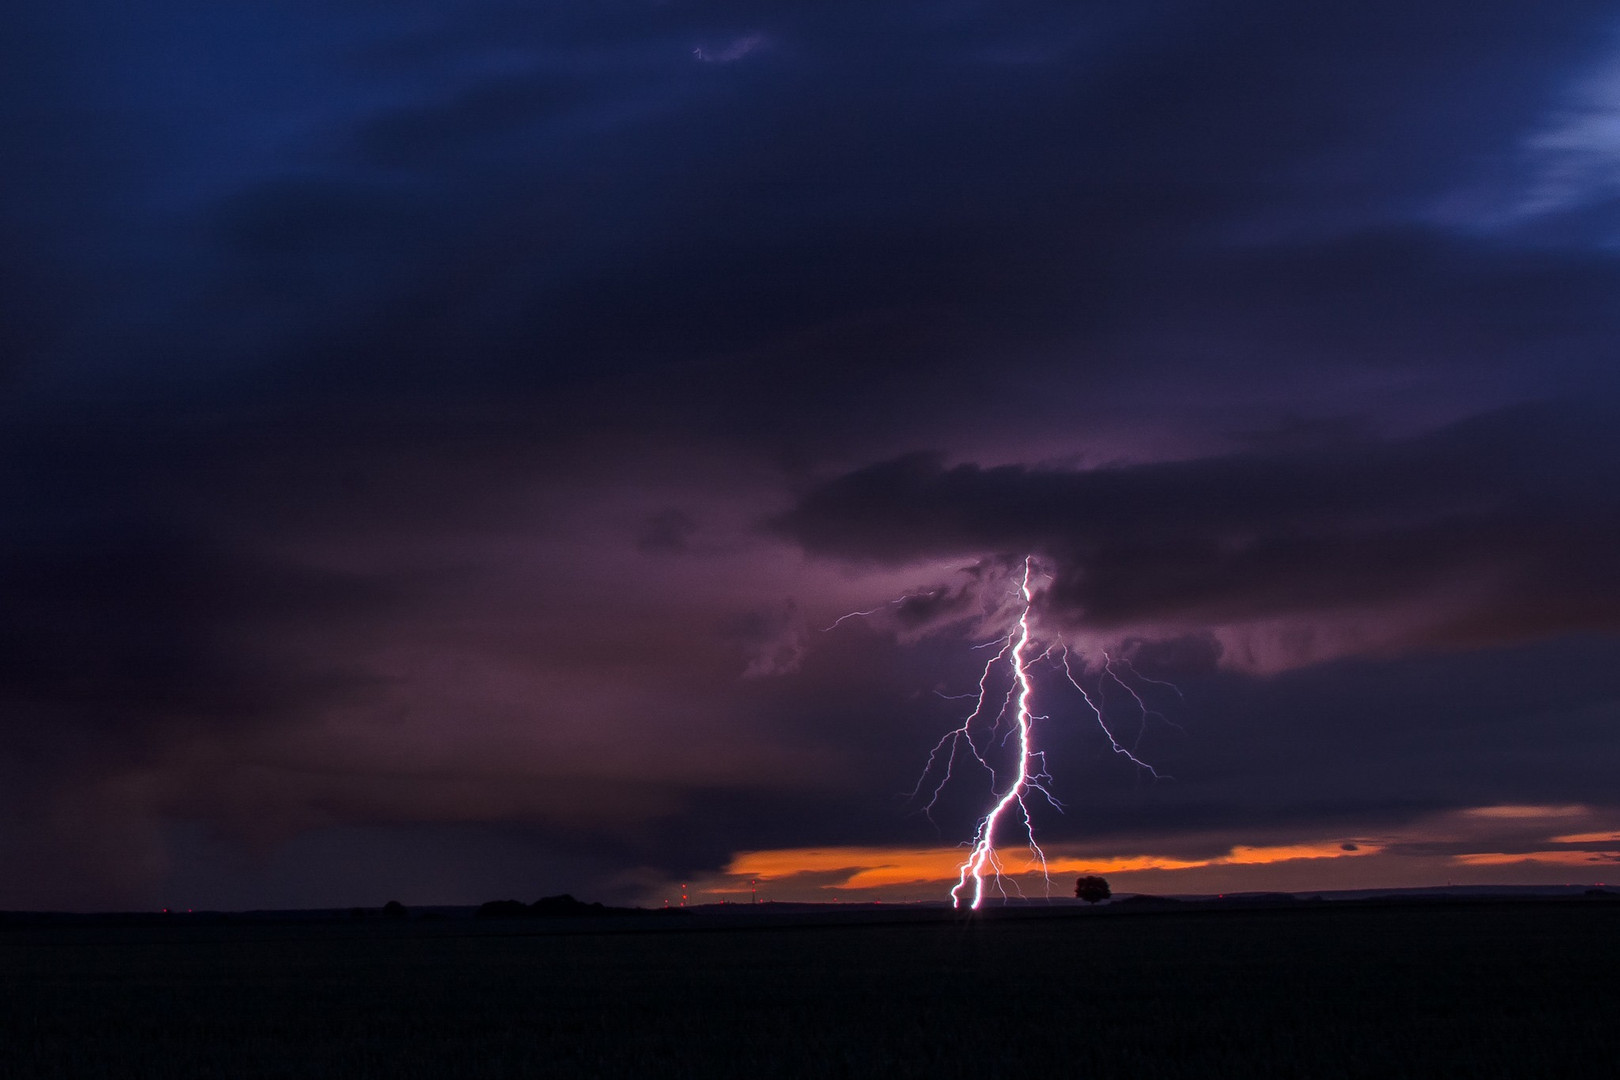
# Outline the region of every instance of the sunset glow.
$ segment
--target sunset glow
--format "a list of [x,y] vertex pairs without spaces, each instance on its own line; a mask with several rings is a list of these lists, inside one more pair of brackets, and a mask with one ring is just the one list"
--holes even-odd
[[[1021,846],[997,852],[1014,895],[1068,897],[1076,875],[1107,875],[1118,891],[1210,893],[1268,890],[1312,881],[1341,889],[1412,886],[1439,881],[1473,880],[1470,873],[1507,867],[1534,874],[1538,868],[1563,875],[1576,867],[1598,873],[1620,861],[1620,832],[1605,831],[1549,836],[1542,832],[1480,832],[1479,822],[1554,823],[1602,818],[1588,807],[1520,805],[1473,807],[1427,819],[1405,829],[1349,838],[1236,845],[1199,855],[1048,845],[1044,867]],[[960,848],[882,848],[849,846],[751,851],[737,854],[721,873],[701,886],[715,895],[725,894],[741,881],[757,879],[770,897],[803,899],[840,893],[920,899],[956,878],[961,860]],[[1180,847],[1209,847],[1207,837],[1186,837]],[[1049,893],[1044,886],[1047,874],[1055,884]],[[1557,849],[1546,844],[1587,845]],[[1517,847],[1491,846],[1511,840]]]
[[[958,876],[961,860],[960,849],[897,849],[827,848],[750,852],[737,855],[724,871],[729,877],[769,879],[842,871],[834,887],[852,889],[875,889],[893,885],[949,882]],[[1118,874],[1150,870],[1179,870],[1227,866],[1255,866],[1297,860],[1351,858],[1377,854],[1381,849],[1373,845],[1346,852],[1339,843],[1285,845],[1273,847],[1236,846],[1225,854],[1204,858],[1180,858],[1165,855],[1137,854],[1078,856],[1048,850],[1044,870],[1053,876],[1075,874]],[[1017,847],[996,853],[998,862],[1009,876],[1041,875],[1043,864],[1031,859],[1028,848]]]

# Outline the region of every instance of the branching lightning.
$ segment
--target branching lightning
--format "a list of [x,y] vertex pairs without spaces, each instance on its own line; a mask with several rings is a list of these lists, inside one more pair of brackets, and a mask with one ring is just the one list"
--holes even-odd
[[[1100,697],[1088,692],[1072,667],[1069,646],[1059,637],[1043,643],[1034,625],[1036,564],[1033,556],[1026,558],[1015,604],[1002,610],[1010,622],[1009,632],[973,647],[996,650],[984,664],[976,692],[958,695],[936,694],[947,700],[974,700],[974,707],[960,725],[945,734],[934,746],[910,796],[920,800],[930,777],[936,778],[922,811],[930,816],[961,761],[969,759],[989,776],[992,806],[977,822],[974,837],[949,894],[954,907],[981,908],[988,887],[1008,896],[996,839],[1009,819],[1019,828],[1032,860],[1049,887],[1048,860],[1036,838],[1029,805],[1036,795],[1061,812],[1063,806],[1053,794],[1044,751],[1035,748],[1034,722],[1050,719],[1034,712],[1035,667],[1043,663],[1056,670],[1077,691],[1114,752],[1157,779],[1164,777],[1115,735]],[[1141,682],[1166,686],[1180,694],[1174,685],[1142,676],[1126,661],[1103,654],[1102,677],[1123,689],[1133,702],[1144,728],[1149,717],[1162,717],[1148,706],[1141,693],[1119,674],[1121,667]],[[990,750],[1000,732],[1000,747],[1017,742],[1010,777],[992,763]],[[872,615],[910,599],[906,596],[868,610],[847,613],[824,629],[831,631],[849,619]],[[1003,664],[1010,678],[1005,693],[1000,692],[996,674]]]
[[[1056,808],[1057,802],[1042,782],[1048,780],[1043,753],[1033,749],[1031,737],[1033,685],[1027,655],[1031,645],[1030,614],[1034,596],[1029,585],[1034,562],[1027,557],[1020,592],[1023,603],[1015,631],[1010,635],[1010,665],[1015,677],[1008,697],[1016,696],[1014,727],[1018,740],[1017,764],[1012,782],[980,822],[970,855],[960,866],[958,883],[951,891],[953,906],[959,906],[972,878],[972,909],[978,909],[982,902],[987,871],[999,882],[1001,866],[995,848],[996,829],[1002,817],[1015,805],[1022,819],[1031,852],[1046,876],[1047,866],[1045,855],[1036,841],[1026,799],[1031,791],[1039,792]],[[1004,648],[990,664],[1009,654]],[[990,668],[987,664],[985,679],[981,679],[981,689],[985,686]],[[975,716],[982,710],[984,700],[982,695]],[[1002,710],[1003,714],[1010,703],[1004,700]]]

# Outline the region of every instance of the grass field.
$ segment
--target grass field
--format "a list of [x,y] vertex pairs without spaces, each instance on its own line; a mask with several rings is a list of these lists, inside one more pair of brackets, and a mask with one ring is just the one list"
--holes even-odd
[[716,1077],[829,1076],[1222,1078],[1227,1077],[1601,1077],[1620,1071],[1620,904],[1578,901],[1407,905],[1332,904],[1263,910],[1191,911],[956,920],[923,914],[886,922],[843,916],[789,920],[612,919],[551,924],[465,920],[133,926],[12,926],[0,931],[0,1075],[36,1078],[193,1077]]

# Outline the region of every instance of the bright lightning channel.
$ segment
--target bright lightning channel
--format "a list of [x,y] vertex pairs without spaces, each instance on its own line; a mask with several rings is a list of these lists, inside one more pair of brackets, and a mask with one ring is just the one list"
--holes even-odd
[[[959,907],[971,876],[972,882],[972,909],[977,910],[983,902],[986,871],[992,874],[999,884],[1001,867],[995,849],[996,828],[1003,816],[1015,805],[1021,817],[1030,849],[1040,866],[1044,878],[1049,879],[1045,855],[1036,841],[1026,799],[1032,790],[1040,792],[1055,808],[1058,804],[1041,782],[1047,779],[1043,755],[1032,747],[1031,735],[1032,719],[1030,705],[1034,690],[1026,656],[1031,643],[1030,612],[1034,597],[1029,585],[1034,561],[1027,557],[1020,589],[1023,605],[1014,634],[1017,640],[1012,646],[1010,656],[1016,699],[1014,724],[1019,746],[1016,773],[1012,783],[980,822],[970,855],[959,867],[959,880],[950,893],[954,907]],[[981,679],[981,689],[988,680]]]
[[[984,664],[976,694],[940,695],[950,700],[973,699],[976,706],[958,727],[945,734],[933,747],[911,796],[920,797],[926,779],[942,766],[942,771],[923,810],[930,815],[951,778],[963,748],[990,776],[993,805],[978,821],[969,853],[958,868],[958,880],[949,893],[954,907],[981,908],[990,884],[1006,899],[1002,864],[997,852],[998,829],[1011,819],[1020,825],[1025,843],[1046,884],[1050,886],[1047,858],[1036,838],[1028,802],[1037,794],[1061,812],[1062,806],[1050,791],[1044,752],[1034,748],[1033,721],[1049,719],[1032,712],[1035,689],[1032,667],[1043,662],[1061,670],[1067,682],[1077,690],[1114,751],[1156,778],[1163,776],[1117,738],[1107,720],[1101,701],[1087,692],[1071,667],[1069,647],[1060,640],[1041,648],[1033,628],[1035,560],[1032,556],[1025,558],[1017,617],[1009,633],[974,648],[1000,647]],[[1010,783],[998,792],[998,772],[974,736],[975,723],[988,719],[992,736],[1010,712],[1012,719],[1002,745],[1017,736],[1016,763]],[[1129,668],[1129,663],[1105,656],[1104,675],[1127,692],[1139,709],[1143,721],[1158,714],[1149,709],[1139,693],[1116,672],[1116,664]],[[1011,685],[995,708],[994,673],[1004,661],[1011,674]],[[910,598],[902,597],[889,604],[844,615],[824,629],[832,630],[848,619],[869,616]],[[1159,682],[1129,669],[1145,682]]]

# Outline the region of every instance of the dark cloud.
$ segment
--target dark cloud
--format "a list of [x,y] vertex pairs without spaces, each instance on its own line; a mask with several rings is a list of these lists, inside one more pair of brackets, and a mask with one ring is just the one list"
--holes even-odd
[[1443,638],[1506,639],[1612,627],[1620,590],[1608,553],[1620,539],[1620,507],[1613,502],[1620,454],[1608,416],[1546,407],[1520,410],[1467,422],[1408,440],[1355,441],[1305,452],[1247,454],[1077,471],[1018,466],[945,465],[936,455],[914,455],[862,469],[814,488],[773,526],[815,553],[849,559],[905,562],[940,556],[1032,553],[1051,560],[1055,576],[1044,601],[1060,617],[1109,630],[1155,621],[1214,624],[1406,603],[1457,604],[1435,632]]
[[[965,374],[991,350],[1002,360],[1093,344],[1087,379],[1127,377],[1142,359],[1107,359],[1120,335],[1152,337],[1166,319],[1206,338],[1201,363],[1251,347],[1252,324],[1314,326],[1309,345],[1366,326],[1365,307],[1407,322],[1439,291],[1467,293],[1478,269],[1427,265],[1403,251],[1341,252],[1335,234],[1409,214],[1418,191],[1464,181],[1454,163],[1524,127],[1589,45],[1590,10],[1570,4],[1549,12],[1504,2],[1466,16],[1377,5],[1354,13],[1281,13],[1265,5],[1108,7],[903,5],[880,14],[858,6],[723,8],[628,4],[605,14],[486,5],[404,14],[291,10],[258,33],[262,51],[246,58],[231,19],[199,23],[190,42],[169,19],[131,20],[130,52],[77,94],[118,93],[114,72],[152,68],[141,42],[220,50],[198,74],[235,112],[200,111],[185,85],[159,78],[129,104],[140,129],[189,121],[169,178],[196,191],[180,223],[145,210],[96,227],[119,235],[97,272],[123,278],[78,336],[102,350],[135,337],[157,368],[190,380],[235,353],[317,395],[337,384],[371,394],[489,393],[491,384],[543,396],[558,380],[701,365],[679,403],[713,424],[744,429],[767,390],[749,373],[763,362],[797,392],[766,397],[770,409],[824,424],[862,390],[889,397],[920,371]],[[278,148],[228,169],[209,148],[223,146],[225,116]],[[1285,247],[1210,259],[1221,231],[1282,231]],[[692,48],[764,34],[773,45],[723,66],[695,63]],[[160,295],[132,292],[150,242],[149,227],[163,229]],[[106,200],[147,179],[157,163],[129,161],[101,174]],[[1314,178],[1352,152],[1376,163],[1345,189]],[[1468,312],[1511,314],[1525,302],[1509,267],[1501,286],[1521,296],[1506,308],[1477,293]],[[1304,363],[1295,334],[1258,362],[1270,368]],[[56,131],[67,101],[46,95],[32,115]],[[296,76],[255,99],[246,91],[296,59]],[[1433,360],[1433,333],[1413,342],[1409,364]],[[1602,293],[1612,272],[1595,266],[1586,293]],[[641,407],[668,409],[668,383]],[[73,49],[74,35],[53,29],[57,49]],[[1435,49],[1448,49],[1455,66],[1433,65]],[[718,391],[724,411],[701,404]]]

